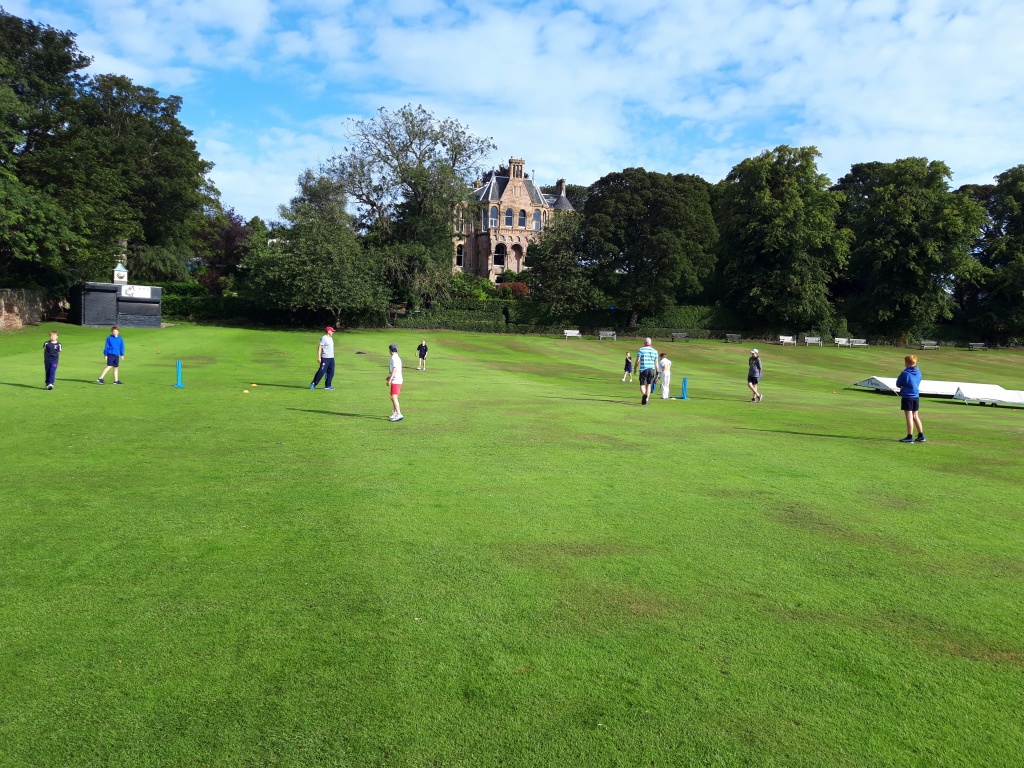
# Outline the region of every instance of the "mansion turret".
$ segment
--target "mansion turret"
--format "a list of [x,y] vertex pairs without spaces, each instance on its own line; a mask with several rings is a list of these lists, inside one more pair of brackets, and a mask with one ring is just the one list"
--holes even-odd
[[474,192],[476,202],[475,207],[457,214],[453,270],[482,276],[494,281],[506,270],[522,271],[527,250],[557,213],[575,211],[565,194],[565,180],[560,178],[554,195],[543,194],[534,182],[524,174],[524,160],[510,157],[508,164],[508,176],[502,176],[493,171],[486,175]]

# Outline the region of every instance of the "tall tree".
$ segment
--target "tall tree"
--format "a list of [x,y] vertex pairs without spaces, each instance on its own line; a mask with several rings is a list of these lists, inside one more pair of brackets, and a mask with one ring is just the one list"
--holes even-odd
[[637,326],[640,316],[652,316],[677,298],[695,295],[703,289],[703,282],[713,271],[715,260],[712,250],[718,236],[711,210],[708,184],[698,176],[661,174],[637,167],[604,176],[593,184],[584,207],[583,243],[586,260],[592,264],[596,283],[615,303],[630,313],[630,326]]
[[538,241],[530,246],[526,255],[526,264],[534,300],[545,307],[550,314],[560,317],[568,317],[580,311],[598,306],[601,294],[594,285],[592,271],[583,261],[582,218],[580,214],[568,214],[555,217],[543,231]]
[[828,327],[834,315],[828,287],[845,265],[851,234],[836,225],[841,195],[829,190],[830,180],[817,170],[816,159],[821,156],[815,147],[794,148],[783,145],[737,164],[717,187],[715,213],[721,239],[722,280],[730,306],[751,325],[763,329],[786,329]]
[[336,324],[386,317],[387,299],[382,265],[361,245],[353,228],[352,218],[346,210],[347,200],[343,190],[332,175],[307,170],[298,178],[299,194],[279,210],[287,226],[274,243],[267,243],[265,232],[254,229],[249,245],[249,253],[243,263],[250,294],[271,305],[295,313],[304,311],[328,316]]
[[874,162],[855,164],[834,188],[844,195],[841,222],[852,230],[856,238],[850,259],[850,278],[847,282],[847,305],[850,321],[859,323],[864,330],[901,339],[923,331],[937,321],[952,317],[954,281],[971,278],[977,271],[977,263],[969,253],[984,219],[984,209],[967,196],[951,192],[948,182],[952,174],[946,163],[919,158],[905,158],[890,163]]
[[415,304],[425,295],[437,290],[450,276],[455,208],[470,201],[471,181],[479,175],[483,158],[495,148],[491,140],[473,136],[459,121],[437,118],[422,107],[407,105],[393,112],[382,107],[371,120],[352,120],[348,126],[352,144],[330,162],[331,170],[358,210],[360,227],[370,235],[371,242],[388,254],[390,279],[395,294]]
[[959,191],[984,207],[986,216],[972,251],[980,266],[975,279],[961,281],[956,289],[968,326],[988,338],[1024,338],[1024,165],[1018,165],[998,175],[994,185],[973,185],[961,187]]

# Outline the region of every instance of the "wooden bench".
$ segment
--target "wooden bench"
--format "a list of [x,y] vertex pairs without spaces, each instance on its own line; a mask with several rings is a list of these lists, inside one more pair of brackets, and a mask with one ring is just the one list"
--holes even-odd
[[672,342],[681,341],[688,342],[688,333],[672,333],[671,338]]
[[841,346],[850,347],[850,339],[845,337],[835,337],[834,342],[837,347],[843,347]]
[[741,334],[728,334],[728,332],[725,336],[725,343],[734,342],[741,342]]
[[967,344],[970,351],[979,350],[987,350],[988,348],[985,342],[971,342]]
[[859,339],[851,338],[849,341],[849,347],[867,347],[869,346],[866,339]]
[[823,342],[821,337],[815,336],[805,336],[804,339],[805,346],[814,345],[823,346]]
[[615,331],[599,331],[599,340],[608,339],[617,340],[617,336]]
[[789,344],[796,345],[796,342],[793,336],[784,336],[780,335],[778,338],[778,344],[785,346]]
[[928,340],[922,340],[919,346],[921,350],[939,349],[939,345],[936,341]]
[[581,331],[577,330],[564,330],[564,338],[567,340],[571,338],[577,338],[582,339]]

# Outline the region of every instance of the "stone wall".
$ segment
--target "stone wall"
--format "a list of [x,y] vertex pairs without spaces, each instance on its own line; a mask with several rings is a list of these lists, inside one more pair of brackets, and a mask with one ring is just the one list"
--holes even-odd
[[17,289],[0,289],[0,331],[21,329],[26,325],[39,323],[45,318],[52,302],[41,292]]

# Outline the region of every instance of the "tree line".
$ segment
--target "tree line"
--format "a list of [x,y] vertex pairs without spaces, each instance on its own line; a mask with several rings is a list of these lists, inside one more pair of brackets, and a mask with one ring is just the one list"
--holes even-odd
[[326,318],[337,324],[382,324],[393,304],[416,308],[485,300],[502,291],[554,324],[585,312],[606,311],[633,328],[679,306],[714,306],[747,332],[849,332],[904,340],[949,323],[980,339],[1024,339],[1024,165],[1008,169],[988,185],[951,186],[952,172],[943,162],[919,158],[856,164],[835,184],[818,170],[816,148],[781,146],[740,162],[717,184],[690,174],[666,174],[633,167],[608,174],[589,186],[567,185],[577,214],[558,216],[527,251],[527,271],[515,277],[515,290],[451,271],[457,222],[476,219],[472,189],[495,145],[455,121],[409,105],[348,123],[350,144],[319,168],[302,171],[294,198],[280,207],[278,221],[246,220],[222,204],[190,132],[177,118],[182,102],[115,75],[84,75],[90,59],[78,50],[74,35],[0,12],[0,285],[42,287],[58,294],[83,279],[106,279],[113,258],[124,258],[134,280],[163,284],[173,291],[242,298],[287,323]]

